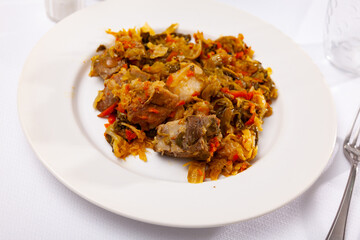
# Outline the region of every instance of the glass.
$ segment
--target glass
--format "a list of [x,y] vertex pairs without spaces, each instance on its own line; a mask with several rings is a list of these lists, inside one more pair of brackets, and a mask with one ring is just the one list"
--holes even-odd
[[326,19],[326,24],[324,38],[324,48],[327,59],[335,66],[343,70],[359,75],[360,73],[360,0],[329,0]]
[[50,19],[56,22],[60,21],[61,20],[72,13],[83,8],[83,0],[45,0],[45,5],[47,14]]

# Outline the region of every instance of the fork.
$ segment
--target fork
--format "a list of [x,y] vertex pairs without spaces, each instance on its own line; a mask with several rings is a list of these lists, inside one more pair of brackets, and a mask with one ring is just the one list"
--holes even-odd
[[358,164],[360,160],[360,143],[357,142],[359,138],[360,130],[360,107],[355,119],[349,135],[345,138],[343,146],[343,151],[345,156],[351,164],[351,168],[348,180],[338,211],[328,234],[325,240],[340,240],[345,238],[345,234],[346,224],[352,193],[358,168]]

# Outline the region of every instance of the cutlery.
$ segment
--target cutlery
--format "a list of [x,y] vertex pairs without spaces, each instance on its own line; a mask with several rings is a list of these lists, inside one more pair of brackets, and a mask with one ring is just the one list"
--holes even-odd
[[348,180],[338,211],[328,234],[325,240],[339,240],[344,239],[345,236],[346,224],[352,193],[358,168],[358,164],[360,160],[360,139],[358,142],[360,131],[360,107],[357,114],[350,132],[344,141],[343,148],[344,155],[351,164],[351,168]]

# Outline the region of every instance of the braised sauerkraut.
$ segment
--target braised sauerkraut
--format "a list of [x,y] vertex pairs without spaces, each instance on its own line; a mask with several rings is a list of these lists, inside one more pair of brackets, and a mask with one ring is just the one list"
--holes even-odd
[[188,181],[192,183],[201,183],[207,178],[215,181],[221,174],[225,176],[238,174],[251,166],[251,160],[255,158],[258,150],[257,142],[264,118],[272,114],[271,102],[277,97],[277,90],[271,78],[271,69],[262,67],[261,63],[253,58],[254,52],[244,41],[243,35],[221,37],[215,40],[205,39],[202,32],[197,32],[192,35],[177,32],[178,24],[174,24],[158,35],[147,23],[144,27],[137,29],[122,30],[118,32],[106,31],[115,37],[113,46],[100,45],[97,50],[98,54],[92,57],[90,76],[100,77],[104,82],[104,89],[100,91],[94,102],[94,107],[100,111],[99,117],[108,118],[104,135],[117,157],[125,159],[129,155],[139,155],[140,159],[146,161],[146,149],[151,148],[162,154],[189,159]]

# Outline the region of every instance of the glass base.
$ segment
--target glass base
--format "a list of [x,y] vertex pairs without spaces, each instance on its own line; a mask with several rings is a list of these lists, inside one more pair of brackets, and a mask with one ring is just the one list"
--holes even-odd
[[325,49],[325,55],[328,60],[336,67],[342,70],[358,75],[360,75],[360,39],[350,39],[349,41],[337,42],[333,42],[327,46],[330,46]]
[[48,17],[53,21],[57,22],[61,20],[74,12],[83,8],[83,0],[45,0],[45,6],[47,14]]

